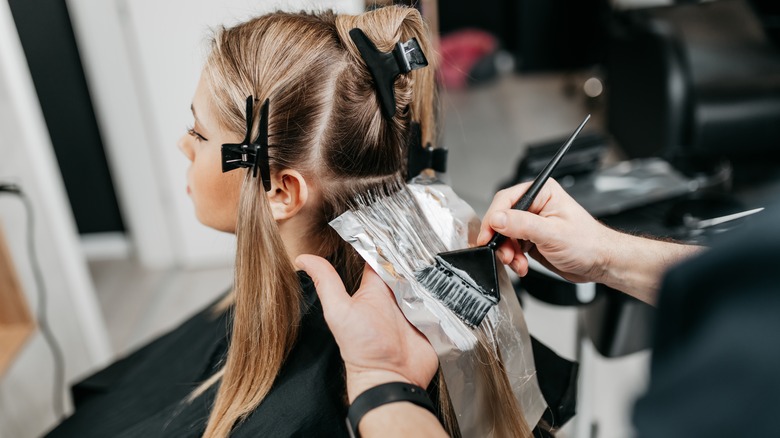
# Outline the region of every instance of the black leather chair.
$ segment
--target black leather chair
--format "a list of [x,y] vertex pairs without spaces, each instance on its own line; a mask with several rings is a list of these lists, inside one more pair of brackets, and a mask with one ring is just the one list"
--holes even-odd
[[740,0],[722,0],[710,2],[626,11],[616,15],[606,66],[608,121],[609,131],[629,157],[663,156],[673,162],[700,160],[706,158],[760,156],[780,156],[780,53],[768,38],[761,23],[748,2]]

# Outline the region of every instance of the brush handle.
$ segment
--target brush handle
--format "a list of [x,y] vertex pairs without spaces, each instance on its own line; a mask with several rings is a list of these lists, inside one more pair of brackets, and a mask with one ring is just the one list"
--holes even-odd
[[[556,167],[560,162],[563,156],[569,149],[577,136],[591,117],[589,113],[573,133],[557,152],[535,179],[529,188],[513,206],[514,210],[527,211]],[[495,233],[492,239],[488,242],[487,247],[494,249],[503,243],[508,238],[500,233]]]

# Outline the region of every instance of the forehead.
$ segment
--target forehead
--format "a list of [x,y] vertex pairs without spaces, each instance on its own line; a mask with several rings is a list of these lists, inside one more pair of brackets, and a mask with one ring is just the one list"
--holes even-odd
[[198,120],[203,123],[207,123],[212,122],[212,107],[210,87],[205,75],[201,74],[199,81],[192,99],[192,109]]

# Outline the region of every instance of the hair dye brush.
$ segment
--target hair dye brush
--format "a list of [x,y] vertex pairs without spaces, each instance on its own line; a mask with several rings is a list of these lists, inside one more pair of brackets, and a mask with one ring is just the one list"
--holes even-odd
[[[497,232],[486,245],[438,254],[435,258],[435,264],[417,272],[416,277],[420,284],[462,319],[468,326],[475,327],[480,324],[492,306],[498,303],[500,299],[498,283],[498,269],[494,250],[508,238]],[[545,183],[584,126],[590,118],[589,114],[535,179],[526,193],[514,204],[513,209],[527,211]]]

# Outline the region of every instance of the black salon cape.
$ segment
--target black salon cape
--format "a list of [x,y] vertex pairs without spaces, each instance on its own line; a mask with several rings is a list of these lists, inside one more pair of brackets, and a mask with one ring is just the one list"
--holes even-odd
[[[191,403],[185,401],[195,388],[221,367],[227,349],[230,311],[216,317],[211,309],[207,308],[175,329],[132,354],[74,386],[75,413],[50,432],[49,437],[199,437],[203,433],[216,392],[216,384]],[[333,437],[347,436],[345,421],[346,405],[343,366],[336,343],[326,325],[312,281],[304,273],[299,273],[303,291],[304,307],[298,339],[270,392],[254,412],[243,422],[234,427],[231,437]]]
[[780,437],[780,210],[776,208],[762,212],[747,224],[747,232],[729,236],[729,241],[714,247],[704,254],[676,267],[666,276],[659,298],[650,380],[647,393],[635,404],[634,422],[640,437]]

